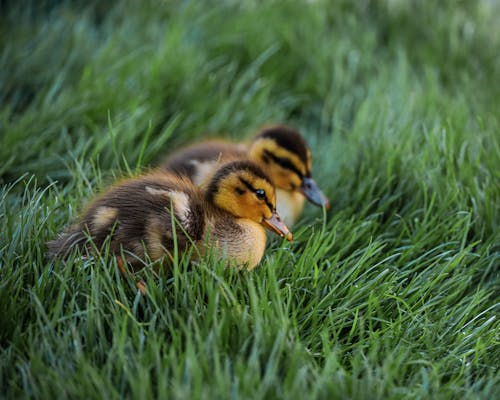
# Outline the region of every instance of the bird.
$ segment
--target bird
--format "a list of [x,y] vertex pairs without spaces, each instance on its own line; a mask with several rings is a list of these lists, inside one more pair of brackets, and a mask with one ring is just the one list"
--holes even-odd
[[277,206],[278,211],[287,225],[293,226],[301,215],[306,197],[313,204],[328,209],[331,204],[312,177],[312,154],[305,140],[297,130],[284,125],[270,125],[261,129],[250,143],[237,143],[221,140],[210,140],[197,143],[178,150],[165,160],[160,169],[187,177],[197,185],[205,185],[217,169],[226,162],[248,159],[258,164],[268,175],[276,188]]
[[126,179],[116,184],[89,204],[78,221],[56,239],[48,243],[50,257],[67,259],[73,249],[78,248],[82,254],[104,249],[108,242],[110,253],[117,257],[120,269],[124,263],[135,270],[143,266],[146,255],[153,261],[165,262],[174,259],[172,255],[176,246],[181,255],[194,245],[201,255],[213,251],[232,265],[250,270],[256,267],[262,259],[266,245],[266,228],[292,242],[293,236],[276,211],[275,190],[270,180],[260,167],[251,161],[241,160],[225,164],[217,169],[204,189],[195,185],[188,179],[158,170],[133,178]]

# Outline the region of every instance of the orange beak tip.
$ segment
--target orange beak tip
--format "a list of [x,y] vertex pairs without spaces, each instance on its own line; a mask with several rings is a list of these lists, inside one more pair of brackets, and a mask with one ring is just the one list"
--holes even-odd
[[265,226],[273,232],[279,235],[280,237],[285,238],[289,241],[293,241],[293,236],[292,234],[276,212],[274,212],[270,218],[263,221],[264,226]]

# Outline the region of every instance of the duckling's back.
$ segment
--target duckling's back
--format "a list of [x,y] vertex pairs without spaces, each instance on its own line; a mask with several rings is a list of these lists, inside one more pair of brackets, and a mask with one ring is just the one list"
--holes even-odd
[[195,144],[177,151],[169,158],[165,162],[161,168],[166,171],[180,175],[188,178],[197,185],[201,185],[209,180],[210,178],[221,165],[228,162],[247,158],[247,149],[246,145],[233,143],[221,140],[212,140]]
[[72,248],[77,247],[84,251],[88,251],[91,244],[86,240],[90,237],[95,246],[100,249],[109,237],[110,253],[119,255],[123,251],[128,261],[133,263],[144,257],[146,251],[153,261],[165,255],[167,250],[172,250],[176,242],[180,250],[188,246],[191,241],[198,241],[203,237],[205,222],[202,198],[198,190],[189,182],[180,178],[163,173],[159,173],[125,181],[113,187],[90,204],[79,223],[54,241],[49,243],[49,250],[52,256],[66,257]]

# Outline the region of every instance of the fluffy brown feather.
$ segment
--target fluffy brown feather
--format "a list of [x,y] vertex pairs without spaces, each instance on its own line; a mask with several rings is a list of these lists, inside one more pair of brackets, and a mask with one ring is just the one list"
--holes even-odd
[[115,185],[89,204],[78,223],[49,244],[49,255],[66,259],[72,249],[78,249],[84,254],[93,252],[94,246],[99,252],[108,241],[111,254],[124,255],[127,262],[134,266],[141,266],[147,253],[152,260],[159,260],[170,254],[176,243],[181,253],[194,243],[203,254],[206,250],[205,245],[216,249],[239,265],[245,265],[249,268],[255,267],[262,257],[265,247],[266,237],[263,225],[291,240],[291,234],[276,214],[274,189],[269,179],[257,165],[247,160],[225,164],[210,181],[207,190],[197,187],[189,180],[175,175],[159,172],[124,181]]

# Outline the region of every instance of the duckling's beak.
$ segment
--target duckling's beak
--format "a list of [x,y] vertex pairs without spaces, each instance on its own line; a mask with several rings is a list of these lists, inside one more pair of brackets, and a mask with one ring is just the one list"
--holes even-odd
[[276,211],[273,211],[272,215],[270,218],[262,220],[262,224],[268,229],[291,242],[294,239],[292,234],[284,223],[279,215]]
[[330,208],[330,202],[327,197],[326,197],[313,179],[309,177],[304,177],[302,181],[302,185],[300,186],[299,191],[312,203],[318,206],[328,209]]

